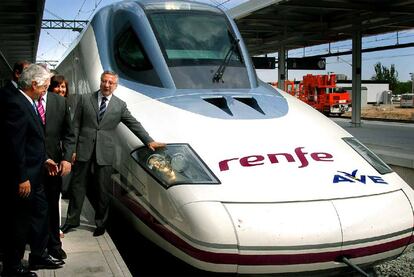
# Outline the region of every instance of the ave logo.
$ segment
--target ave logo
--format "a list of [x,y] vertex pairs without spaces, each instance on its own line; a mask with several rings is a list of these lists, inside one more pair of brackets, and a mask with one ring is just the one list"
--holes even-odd
[[367,184],[367,182],[383,184],[389,184],[383,180],[382,177],[378,176],[368,175],[361,175],[357,176],[357,169],[356,169],[350,173],[343,171],[337,171],[341,174],[335,174],[333,178],[333,182],[334,184],[338,183],[347,182],[353,183],[358,182],[363,184]]

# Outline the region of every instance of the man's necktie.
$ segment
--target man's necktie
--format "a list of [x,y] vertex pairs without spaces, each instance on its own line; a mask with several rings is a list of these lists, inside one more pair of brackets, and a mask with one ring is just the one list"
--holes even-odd
[[32,105],[34,109],[35,114],[38,115],[38,112],[36,104],[32,99]]
[[107,98],[106,97],[102,97],[102,98],[99,110],[98,118],[98,122],[100,122],[102,119],[107,107],[106,108],[106,104]]
[[40,117],[42,121],[43,125],[45,125],[45,112],[44,107],[42,101],[42,97],[39,97],[37,105],[37,109]]

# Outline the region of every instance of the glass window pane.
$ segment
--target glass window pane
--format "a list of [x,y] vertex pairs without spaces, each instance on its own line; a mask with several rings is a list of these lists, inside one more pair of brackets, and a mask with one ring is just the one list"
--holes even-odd
[[[164,50],[169,65],[219,63],[223,61],[235,41],[228,25],[226,18],[222,15],[207,12],[191,13],[180,11],[182,12],[168,13],[159,12],[150,14],[151,21],[155,30],[160,43]],[[231,65],[242,65],[242,60],[237,46],[230,57]]]

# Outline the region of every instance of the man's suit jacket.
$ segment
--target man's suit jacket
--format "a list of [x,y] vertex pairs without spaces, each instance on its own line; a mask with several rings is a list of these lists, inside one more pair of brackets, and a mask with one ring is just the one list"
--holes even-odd
[[[20,93],[18,89],[13,85],[11,81],[8,81],[5,86],[0,89],[0,127],[2,131],[5,130],[5,122],[7,115],[6,110],[8,101],[10,101],[10,97],[14,97],[18,95]],[[3,153],[7,150],[5,146],[6,141],[4,135],[0,135],[0,142],[1,152],[4,152]]]
[[47,157],[58,163],[62,160],[71,161],[72,153],[74,152],[75,140],[69,109],[65,98],[53,92],[47,92],[46,115],[45,134]]
[[99,165],[112,165],[114,154],[114,132],[119,123],[122,122],[146,145],[154,140],[148,134],[141,124],[131,115],[127,107],[126,103],[114,95],[112,95],[102,120],[98,123],[98,95],[99,91],[93,93],[82,95],[77,106],[74,119],[74,129],[77,140],[76,155],[77,160],[83,162],[90,160],[95,149],[96,154],[96,160]]
[[3,88],[1,88],[2,92],[5,92],[10,95],[7,96],[14,95],[18,95],[16,94],[20,91],[13,85],[14,84],[10,81],[9,80]]
[[2,161],[2,165],[0,167],[0,176],[3,176],[1,181],[0,192],[0,197],[4,196],[7,200],[6,190],[10,188],[11,177],[16,175],[16,173],[12,174],[12,170],[16,170],[11,167],[11,163],[7,161],[10,159],[10,147],[6,144],[8,144],[9,139],[6,133],[6,121],[8,114],[8,104],[11,98],[15,97],[20,93],[18,89],[9,81],[5,86],[0,89],[0,130],[2,130],[2,135],[0,135],[0,149],[3,157]]
[[13,189],[17,189],[19,183],[29,180],[32,186],[41,184],[41,177],[42,169],[46,160],[46,152],[44,140],[44,132],[39,118],[30,102],[22,95],[20,91],[13,87],[8,86],[2,89],[0,93],[0,109],[1,127],[4,132],[2,140],[3,158],[6,162],[6,179],[10,182]]

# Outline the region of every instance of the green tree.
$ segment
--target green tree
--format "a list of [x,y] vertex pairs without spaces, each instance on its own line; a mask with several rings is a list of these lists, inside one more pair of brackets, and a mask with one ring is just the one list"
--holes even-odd
[[412,83],[411,81],[408,81],[404,82],[398,82],[396,87],[395,90],[394,92],[393,90],[393,94],[397,94],[410,93],[412,90]]
[[390,85],[390,90],[394,92],[394,91],[397,87],[398,81],[398,73],[395,68],[395,66],[393,63],[389,68],[385,66],[383,66],[379,61],[378,63],[374,65],[375,75],[370,79],[380,81],[385,81],[389,83]]

